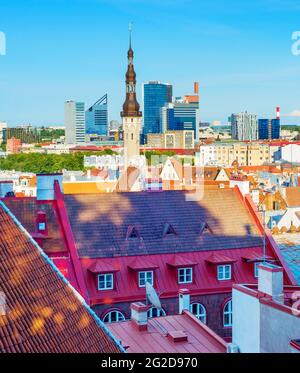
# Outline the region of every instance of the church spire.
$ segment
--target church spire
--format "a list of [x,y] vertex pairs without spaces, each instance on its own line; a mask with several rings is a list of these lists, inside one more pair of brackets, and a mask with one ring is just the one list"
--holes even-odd
[[134,69],[133,62],[134,53],[132,47],[131,35],[132,31],[132,25],[130,22],[129,27],[129,38],[128,61],[128,65],[126,75],[126,99],[123,105],[123,110],[120,115],[123,117],[140,117],[143,115],[140,111],[140,107],[137,101],[136,96],[136,74]]

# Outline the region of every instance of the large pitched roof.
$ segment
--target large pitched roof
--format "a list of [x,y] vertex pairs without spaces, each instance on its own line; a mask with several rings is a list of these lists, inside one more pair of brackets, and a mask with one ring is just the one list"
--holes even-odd
[[5,314],[0,316],[0,352],[93,352],[97,353],[104,352],[120,352],[120,348],[90,309],[59,272],[28,234],[1,203],[0,208],[0,291],[4,293],[6,299],[5,306]]
[[[261,246],[262,241],[257,229],[245,207],[234,190],[206,190],[203,197],[200,201],[186,201],[186,192],[180,191],[148,192],[130,193],[118,193],[98,195],[69,195],[63,196],[79,255],[83,257],[101,257],[168,253],[239,248]],[[176,233],[163,235],[165,224],[170,224]],[[138,234],[130,239],[127,234],[129,226],[133,226]],[[204,223],[208,227],[206,230],[201,229]]]

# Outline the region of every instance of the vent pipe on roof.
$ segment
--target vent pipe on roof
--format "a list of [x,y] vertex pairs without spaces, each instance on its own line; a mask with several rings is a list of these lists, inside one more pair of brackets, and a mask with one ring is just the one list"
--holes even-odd
[[263,263],[258,266],[258,290],[261,292],[271,296],[273,300],[282,303],[284,302],[283,285],[283,268],[269,263]]
[[179,314],[182,314],[184,310],[188,310],[189,312],[190,306],[190,291],[187,289],[180,289],[179,292]]
[[148,314],[147,316],[148,307],[143,303],[141,302],[131,303],[131,319],[135,326],[137,326],[139,330],[147,330]]

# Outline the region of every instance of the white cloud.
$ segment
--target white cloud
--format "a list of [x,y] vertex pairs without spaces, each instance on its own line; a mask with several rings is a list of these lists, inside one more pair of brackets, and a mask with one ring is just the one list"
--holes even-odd
[[290,117],[300,117],[300,109],[296,109],[291,112],[283,116]]

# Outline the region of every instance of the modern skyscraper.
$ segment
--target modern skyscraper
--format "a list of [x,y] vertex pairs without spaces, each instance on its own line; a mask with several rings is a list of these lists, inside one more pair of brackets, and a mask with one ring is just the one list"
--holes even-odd
[[107,135],[108,131],[108,105],[107,94],[102,97],[86,111],[86,133],[92,135]]
[[85,105],[83,102],[67,101],[65,103],[65,128],[66,144],[79,144],[85,142]]
[[280,109],[278,106],[276,109],[276,119],[259,119],[258,122],[258,136],[260,140],[267,139],[279,139],[280,137]]
[[143,135],[147,135],[149,133],[161,133],[165,131],[162,126],[161,115],[161,108],[167,104],[172,102],[172,85],[168,84],[161,83],[157,81],[151,81],[148,83],[143,84],[143,92],[144,112],[144,116]]
[[199,91],[198,84],[196,81],[194,84],[194,94],[176,98],[174,102],[170,104],[165,105],[161,110],[161,120],[163,128],[172,131],[177,130],[193,130],[195,140],[198,141],[199,137]]
[[136,74],[134,69],[133,60],[134,54],[133,50],[131,46],[131,30],[130,33],[130,41],[128,53],[128,66],[126,74],[126,99],[123,105],[123,109],[121,113],[124,135],[124,143],[125,163],[127,166],[136,158],[140,156],[140,137],[142,114],[140,110],[140,106],[136,98]]
[[248,112],[244,112],[242,113],[236,114],[232,114],[230,120],[231,124],[232,138],[235,139],[242,141],[248,140],[252,141],[253,140],[257,140],[258,138],[258,124],[257,115],[246,113]]

